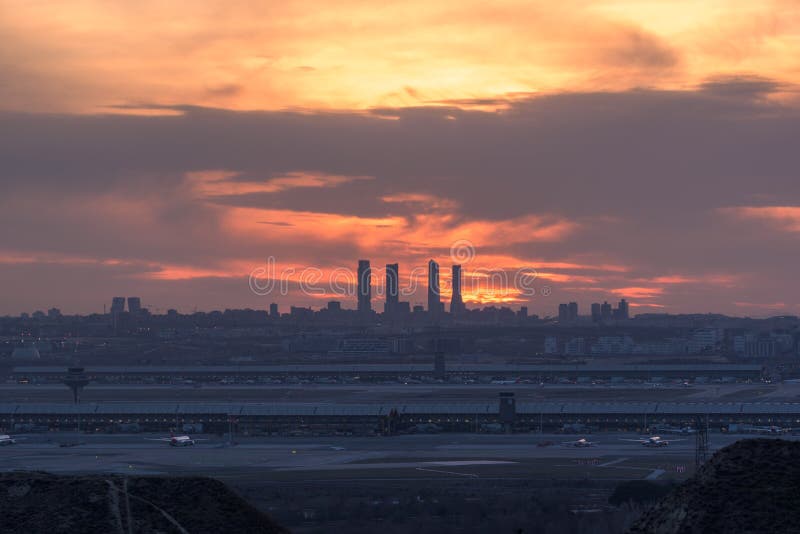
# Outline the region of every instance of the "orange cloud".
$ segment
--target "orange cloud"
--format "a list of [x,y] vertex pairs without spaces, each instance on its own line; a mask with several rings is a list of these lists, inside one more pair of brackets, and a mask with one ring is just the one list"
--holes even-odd
[[[521,94],[561,91],[621,90],[643,86],[676,89],[691,87],[711,75],[746,72],[793,82],[800,78],[793,60],[800,50],[796,35],[800,9],[793,1],[739,2],[708,0],[664,2],[619,2],[615,0],[571,0],[564,2],[501,0],[488,4],[474,0],[431,2],[415,0],[388,5],[347,0],[334,3],[324,1],[252,3],[241,0],[180,1],[147,3],[105,2],[101,0],[18,2],[1,1],[0,37],[7,46],[0,56],[7,73],[0,91],[0,103],[7,109],[86,112],[170,112],[147,104],[188,104],[237,109],[362,109],[374,107],[402,107],[441,102],[494,109]],[[134,105],[124,109],[107,107],[116,104]]]
[[[451,245],[467,236],[474,245],[478,254],[483,246],[505,246],[513,244],[563,239],[577,228],[577,224],[566,220],[529,216],[506,220],[458,222],[455,216],[446,214],[415,215],[409,218],[397,216],[375,218],[323,213],[236,207],[225,210],[223,219],[226,231],[233,235],[250,238],[255,244],[260,240],[268,241],[273,246],[301,243],[307,241],[349,244],[360,250],[369,251],[371,256],[392,260],[402,257],[420,261],[426,256],[440,257],[447,263],[451,262],[449,255]],[[489,265],[483,260],[476,260],[480,265],[503,268],[527,265],[536,268],[528,262],[519,259],[510,264]],[[264,221],[273,223],[265,226]]]
[[726,274],[711,274],[707,275],[697,275],[693,276],[683,275],[667,275],[659,276],[649,279],[640,279],[655,284],[704,284],[724,286],[730,286],[736,283],[738,276]]
[[780,230],[795,233],[800,232],[800,207],[796,206],[741,206],[735,207],[723,208],[719,210],[724,214],[743,220],[760,220]]
[[231,180],[239,174],[232,171],[218,170],[220,171],[201,171],[187,173],[187,183],[199,197],[207,197],[250,194],[255,193],[273,193],[295,188],[316,188],[335,187],[347,183],[360,180],[368,180],[372,177],[356,176],[345,176],[314,173],[293,172],[282,176],[267,178],[261,181],[241,181]]
[[609,291],[617,296],[638,299],[647,299],[656,297],[664,294],[664,288],[656,287],[624,287],[612,289]]
[[458,203],[450,199],[443,198],[428,194],[420,193],[400,193],[398,194],[386,195],[380,198],[383,202],[391,204],[407,204],[420,206],[426,209],[451,211],[458,207]]

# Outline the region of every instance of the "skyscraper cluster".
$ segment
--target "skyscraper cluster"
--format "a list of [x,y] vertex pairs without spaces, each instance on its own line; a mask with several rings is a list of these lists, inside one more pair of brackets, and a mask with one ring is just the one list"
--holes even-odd
[[[124,297],[113,297],[110,312],[113,314],[119,314],[125,312],[126,298]],[[141,300],[140,297],[128,297],[127,300],[128,312],[135,315],[142,312]]]
[[598,303],[593,303],[591,306],[591,315],[592,321],[597,323],[601,322],[605,322],[613,320],[625,320],[629,319],[629,304],[625,299],[621,299],[617,308],[613,308],[611,304],[605,301],[602,304]]
[[[384,313],[390,316],[400,316],[411,312],[410,304],[400,300],[399,263],[386,264]],[[439,264],[432,258],[428,263],[427,292],[427,310],[430,317],[434,319],[444,314],[445,308],[441,301],[440,282],[440,271]],[[372,312],[371,298],[372,294],[371,284],[372,280],[370,261],[362,259],[358,261],[357,282],[358,312],[367,315]],[[450,313],[459,314],[466,310],[462,295],[462,282],[461,265],[452,265],[452,293],[450,305]]]

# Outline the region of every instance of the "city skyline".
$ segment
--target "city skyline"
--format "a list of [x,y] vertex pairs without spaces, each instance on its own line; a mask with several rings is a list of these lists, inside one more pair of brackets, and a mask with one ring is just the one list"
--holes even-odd
[[[795,133],[800,126],[799,77],[792,68],[800,6],[787,1],[720,6],[714,1],[633,6],[608,0],[569,3],[563,10],[542,2],[482,4],[333,7],[319,4],[307,16],[288,6],[273,6],[267,15],[251,3],[228,2],[185,10],[177,5],[118,6],[92,1],[20,4],[4,11],[0,32],[12,51],[0,91],[0,162],[4,191],[0,206],[0,277],[4,282],[0,314],[58,306],[78,312],[96,311],[109,294],[147,294],[151,306],[190,309],[261,307],[246,284],[248,274],[269,256],[279,259],[278,269],[316,266],[325,274],[367,256],[376,265],[449,264],[451,244],[462,239],[473,243],[477,254],[460,263],[467,270],[535,268],[558,302],[600,302],[625,296],[637,310],[763,316],[800,313],[800,290],[795,275],[800,219],[800,187],[796,178]],[[553,309],[551,304],[513,294],[463,294],[466,301]],[[336,36],[342,47],[318,46]],[[297,304],[319,305],[324,295]]]
[[[447,313],[455,317],[468,312],[464,298],[462,264],[452,263],[450,278],[445,277],[444,291],[440,279],[440,264],[432,259],[428,260],[424,287],[428,305],[424,307],[416,301],[401,301],[401,297],[416,298],[423,274],[417,269],[412,269],[405,285],[401,284],[399,263],[386,264],[383,286],[372,281],[381,279],[380,274],[374,278],[370,259],[359,259],[355,273],[339,268],[336,276],[323,282],[320,270],[313,268],[300,273],[298,287],[292,291],[290,287],[291,277],[296,274],[294,268],[280,274],[269,270],[256,269],[251,274],[249,285],[252,291],[261,297],[281,297],[289,302],[290,309],[314,310],[314,306],[295,305],[298,295],[328,299],[317,309],[332,311],[348,310],[341,302],[355,300],[353,309],[363,318],[379,313],[373,302],[373,295],[384,301],[383,314],[387,317],[399,317],[423,310],[434,320]],[[479,269],[473,273],[467,272],[467,279],[473,283],[467,287],[467,295],[515,293],[532,297],[537,293],[533,284],[538,274],[530,268],[519,269],[511,278],[504,271]],[[114,296],[107,312],[114,316],[125,311],[133,314],[150,313],[150,307],[144,304],[139,296]],[[577,302],[567,304],[559,304],[558,318],[562,322],[578,319]],[[614,319],[628,319],[628,302],[623,298],[614,314]],[[52,305],[47,312],[36,310],[34,316],[61,316],[61,308]],[[280,317],[279,303],[271,301],[268,308],[269,317]],[[528,300],[520,299],[517,309],[527,317],[529,307],[525,304]],[[540,286],[539,295],[549,296],[550,285]],[[450,256],[457,257],[463,254],[463,250],[452,248]],[[592,320],[596,322],[595,308],[602,305],[592,303]],[[478,298],[471,300],[466,300],[479,305],[484,303]],[[603,320],[611,319],[611,315],[603,313]],[[449,298],[449,313],[444,301]],[[604,301],[602,308],[610,306]],[[563,313],[569,306],[569,314]],[[158,313],[164,309],[154,308]],[[467,242],[458,242],[461,247]],[[171,313],[177,308],[169,308]],[[21,312],[24,317],[29,312]]]
[[0,416],[0,445],[11,447],[0,477],[0,502],[16,512],[0,516],[1,532],[104,531],[436,533],[564,532],[786,530],[799,523],[796,468],[776,478],[774,466],[800,455],[800,285],[797,281],[800,216],[798,153],[800,122],[800,0],[671,0],[407,0],[403,2],[235,0],[110,1],[106,0],[0,0],[0,382],[6,398]]
[[[292,278],[298,273],[292,268],[274,278],[270,291],[255,295],[262,300],[257,306],[229,307],[191,308],[192,311],[217,311],[221,309],[264,309],[272,317],[281,316],[280,308],[292,308],[314,310],[352,310],[363,316],[381,312],[375,303],[383,302],[383,314],[387,316],[408,314],[419,309],[436,317],[446,313],[453,316],[466,312],[468,302],[476,310],[487,309],[493,306],[525,312],[539,312],[544,317],[558,318],[560,322],[573,322],[579,318],[590,318],[593,322],[597,322],[631,318],[630,307],[639,308],[642,313],[654,313],[646,303],[642,307],[619,294],[611,293],[621,298],[616,309],[609,303],[607,294],[600,299],[585,296],[565,303],[553,298],[547,278],[540,280],[535,269],[524,267],[511,274],[500,269],[492,270],[480,267],[474,272],[466,271],[467,279],[478,284],[463,290],[464,271],[461,264],[451,263],[450,276],[445,276],[442,288],[439,262],[429,258],[425,271],[415,266],[405,280],[400,277],[400,263],[387,263],[383,271],[383,285],[375,281],[381,279],[381,271],[375,277],[370,259],[358,259],[356,270],[351,272],[353,284],[347,284],[347,269],[340,266],[333,271],[338,275],[346,275],[323,280],[321,275],[310,283],[302,271],[299,275],[299,284]],[[162,306],[142,301],[141,297],[112,297],[108,310],[104,302],[103,312],[113,314],[124,310],[136,313],[140,311],[163,313],[169,310],[177,310],[179,306]],[[12,317],[18,315],[61,315],[62,309],[57,303],[35,309],[3,314]],[[485,294],[519,294],[520,298],[484,301],[479,297]],[[513,287],[520,272],[531,278],[521,289]],[[100,312],[96,310],[72,313],[65,309],[66,315],[85,315]],[[251,278],[256,280],[265,273],[259,268],[251,272]],[[451,248],[450,259],[458,259],[459,251]],[[591,311],[579,315],[579,303]],[[774,317],[788,314],[772,313],[754,317]],[[251,291],[260,286],[250,281]],[[685,311],[674,313],[717,313]],[[312,273],[322,273],[317,268],[310,268]],[[487,279],[498,287],[485,285]],[[747,315],[729,315],[734,318]],[[540,289],[532,285],[535,280]],[[526,297],[524,291],[533,292]],[[456,244],[469,243],[459,240]],[[426,301],[423,307],[423,294]],[[327,291],[323,286],[329,284]]]

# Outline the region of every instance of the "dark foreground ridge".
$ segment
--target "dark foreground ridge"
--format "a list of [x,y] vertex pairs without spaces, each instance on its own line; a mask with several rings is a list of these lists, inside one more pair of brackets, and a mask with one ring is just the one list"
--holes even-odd
[[250,533],[281,534],[289,532],[274,523],[269,517],[255,509],[220,482],[209,478],[197,477],[168,477],[152,476],[126,477],[114,475],[60,476],[45,473],[16,472],[0,474],[0,532],[131,533]]
[[696,475],[679,486],[643,515],[630,529],[630,533],[676,534],[703,533],[800,533],[800,443],[773,439],[747,439],[735,443],[717,452],[700,470]]

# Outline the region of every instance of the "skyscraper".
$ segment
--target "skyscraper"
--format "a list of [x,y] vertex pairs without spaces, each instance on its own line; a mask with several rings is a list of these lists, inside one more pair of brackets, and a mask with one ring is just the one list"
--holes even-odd
[[273,318],[279,318],[280,316],[278,305],[277,303],[271,303],[269,309],[269,316]]
[[439,264],[432,259],[428,262],[428,313],[433,316],[439,314],[441,310],[439,276]]
[[605,300],[601,306],[601,319],[606,322],[612,318],[612,306]]
[[120,313],[124,312],[125,306],[125,297],[113,297],[112,300],[111,310],[110,310],[112,314]]
[[368,314],[371,310],[371,270],[369,260],[359,260],[358,265],[358,282],[357,280],[358,288],[357,292],[358,296],[358,300],[357,309],[360,314]]
[[617,310],[616,318],[620,319],[625,320],[629,319],[629,303],[624,299],[620,299]]
[[578,306],[577,302],[570,302],[568,305],[569,313],[569,317],[571,321],[577,321],[579,315],[578,310]]
[[602,317],[601,312],[601,304],[599,303],[592,303],[591,306],[591,313],[592,321],[595,322],[600,322]]
[[399,298],[399,265],[396,263],[386,265],[386,270],[385,289],[386,297],[384,312],[386,313],[393,314],[397,313]]
[[138,297],[128,297],[127,301],[128,309],[131,314],[137,314],[141,312],[141,299]]
[[461,290],[462,283],[461,270],[461,265],[455,264],[452,267],[452,292],[450,306],[450,313],[455,315],[464,312],[464,305]]

